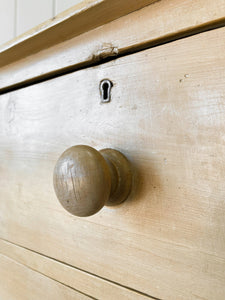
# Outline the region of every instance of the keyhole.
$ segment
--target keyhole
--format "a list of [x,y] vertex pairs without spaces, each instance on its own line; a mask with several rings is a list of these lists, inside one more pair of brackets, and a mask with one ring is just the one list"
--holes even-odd
[[107,100],[108,96],[109,86],[108,82],[104,82],[102,86],[103,90],[103,99],[104,101]]
[[105,79],[101,81],[100,84],[101,101],[104,103],[107,102],[109,102],[111,98],[111,92],[112,82],[110,80],[106,79]]

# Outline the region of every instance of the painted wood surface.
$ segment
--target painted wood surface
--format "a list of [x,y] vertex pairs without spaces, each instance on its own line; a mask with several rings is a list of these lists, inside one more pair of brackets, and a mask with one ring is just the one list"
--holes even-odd
[[27,267],[61,283],[76,290],[86,294],[96,299],[103,300],[107,299],[108,300],[146,300],[151,298],[134,291],[130,290],[118,285],[83,271],[72,267],[63,263],[29,250],[0,239],[0,253],[5,256]]
[[[105,9],[103,14],[101,7],[95,7],[93,15],[88,11],[78,10],[73,9],[68,13],[64,14],[53,22],[53,26],[46,30],[42,26],[31,32],[26,36],[2,48],[0,54],[0,92],[3,92],[5,88],[19,85],[24,82],[42,79],[53,75],[80,68],[104,60],[102,59],[111,58],[129,53],[172,40],[211,28],[225,25],[225,4],[224,0],[211,1],[212,0],[161,0],[153,3],[139,10],[100,27],[87,32],[87,30],[97,26],[98,15],[105,16]],[[83,15],[84,21],[88,19],[90,24],[81,25],[79,20]],[[124,1],[129,5],[129,9],[137,9],[138,6],[134,7],[130,5],[132,1]],[[104,18],[100,20],[106,23],[110,19]],[[80,32],[81,29],[85,33],[77,36]],[[110,8],[107,12],[111,17]],[[142,2],[143,7],[147,2]],[[67,23],[66,15],[69,18]]]
[[10,0],[4,1],[6,0],[0,0],[0,45],[1,45],[9,40],[13,39],[15,36],[15,0]]
[[53,300],[82,300],[93,299],[78,292],[68,287],[38,273],[28,268],[23,265],[16,262],[1,254],[0,255],[0,299],[5,300],[38,300],[42,299]]
[[54,0],[54,3],[53,3],[55,7],[54,10],[55,8],[55,15],[56,15],[68,9],[77,4],[82,2],[82,0]]
[[[224,39],[225,29],[221,28],[121,58],[105,64],[76,72],[1,96],[0,107],[0,177],[0,237],[112,281],[161,299],[224,299],[225,287],[225,238],[224,202],[225,188],[225,146],[224,141],[225,121],[224,90],[225,64]],[[119,150],[129,159],[136,170],[136,187],[128,200],[116,208],[104,208],[96,215],[83,219],[72,216],[61,207],[54,194],[52,180],[53,168],[58,157],[65,149],[76,144],[87,144],[98,149],[109,147]],[[106,77],[113,82],[111,102],[100,104],[99,83]]]
[[82,2],[82,0],[42,0],[35,1],[25,0],[0,0],[0,45],[1,45],[13,39],[29,30],[34,27],[48,20],[54,18],[58,14],[70,8],[76,4]]
[[79,35],[99,26],[103,25],[122,16],[130,13],[136,10],[146,6],[158,0],[131,0],[128,2],[124,0],[84,0],[56,17],[41,24],[15,39],[3,45],[0,50],[1,56],[9,57],[7,64],[11,58],[11,61],[26,57],[26,56],[40,51],[58,43]]
[[16,36],[18,36],[24,33],[34,27],[39,25],[44,22],[54,17],[54,12],[53,8],[54,2],[53,0],[40,0],[36,1],[28,0],[17,0],[16,3],[15,9],[16,13],[15,21],[16,31]]

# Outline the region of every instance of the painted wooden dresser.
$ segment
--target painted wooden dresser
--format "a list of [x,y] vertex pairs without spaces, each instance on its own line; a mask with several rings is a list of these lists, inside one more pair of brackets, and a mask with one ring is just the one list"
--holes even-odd
[[[225,2],[221,0],[163,0],[159,1],[147,0],[97,0],[84,2],[49,22],[44,24],[2,47],[0,55],[0,271],[0,300],[49,299],[158,299],[169,300],[194,299],[225,300],[225,27]],[[120,151],[130,162],[132,173],[132,185],[127,199],[121,204],[114,206],[105,206],[95,214],[87,217],[80,217],[70,213],[58,202],[53,183],[53,174],[57,160],[65,150],[76,145],[88,145],[98,150],[109,148]],[[95,196],[95,185],[102,191],[106,185],[99,172],[88,184],[86,175],[73,190],[80,195],[89,183],[91,189],[86,197]],[[108,85],[104,90],[104,79]]]

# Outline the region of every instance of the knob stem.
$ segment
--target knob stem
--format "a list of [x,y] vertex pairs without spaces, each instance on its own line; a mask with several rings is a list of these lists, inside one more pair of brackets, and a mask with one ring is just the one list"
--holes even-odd
[[108,206],[112,206],[117,205],[125,201],[129,194],[131,189],[132,181],[132,172],[130,164],[126,157],[120,152],[116,150],[112,149],[104,149],[100,151],[100,152],[104,158],[109,167],[111,178],[111,190],[109,199],[106,201],[105,205]]

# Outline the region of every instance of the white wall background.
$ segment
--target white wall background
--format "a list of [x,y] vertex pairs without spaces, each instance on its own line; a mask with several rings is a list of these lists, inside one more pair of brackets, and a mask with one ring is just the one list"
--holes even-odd
[[55,16],[61,12],[65,10],[82,1],[83,0],[0,0],[0,45],[10,40],[32,28],[37,25]]

